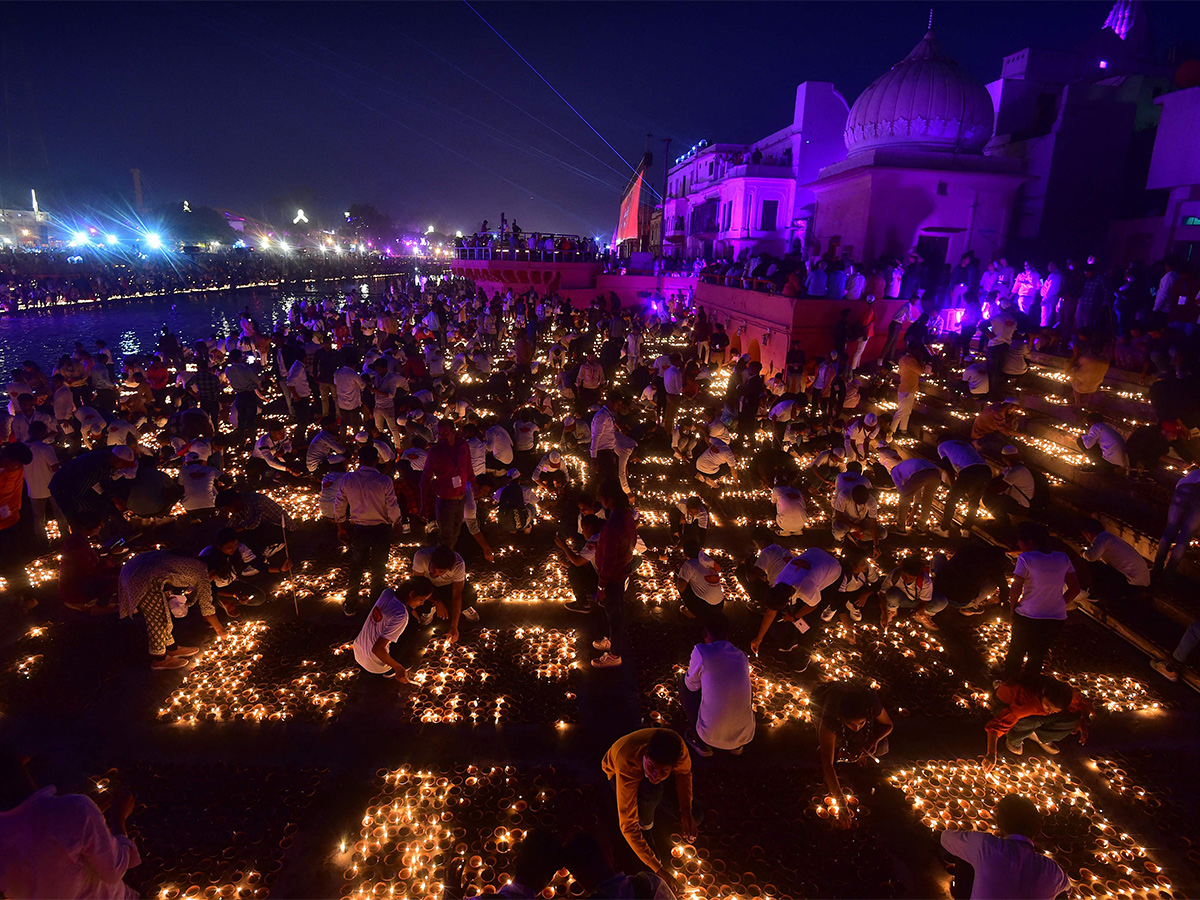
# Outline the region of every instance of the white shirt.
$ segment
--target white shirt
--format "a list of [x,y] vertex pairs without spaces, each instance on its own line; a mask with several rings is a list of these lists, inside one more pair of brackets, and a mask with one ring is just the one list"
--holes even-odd
[[220,470],[201,462],[182,465],[178,479],[184,490],[182,504],[187,511],[215,508],[216,480],[222,474]]
[[698,644],[693,649],[684,685],[691,691],[700,690],[700,706],[697,721],[697,733],[708,745],[725,750],[735,749],[750,742],[754,737],[756,725],[752,704],[752,693],[748,658],[745,653],[729,641],[716,641],[710,644]]
[[335,511],[334,518],[338,523],[347,521],[360,526],[370,526],[392,524],[401,518],[392,480],[372,466],[362,466],[341,480],[334,503]]
[[601,406],[594,415],[591,421],[591,433],[590,454],[592,458],[596,458],[598,452],[604,450],[616,450],[615,434],[616,430],[614,417],[606,406]]
[[796,411],[797,405],[795,401],[789,400],[785,400],[774,405],[770,410],[768,414],[769,419],[773,422],[790,422],[796,415]]
[[696,467],[699,472],[708,476],[713,476],[717,474],[723,464],[729,465],[732,470],[736,468],[736,457],[728,445],[723,441],[713,440],[708,448],[697,458]]
[[286,384],[298,398],[307,398],[311,396],[311,391],[307,374],[302,362],[298,360],[292,364],[287,373],[285,379]]
[[1017,319],[1008,311],[1002,310],[988,321],[994,336],[988,341],[988,346],[998,346],[1010,343],[1018,325]]
[[706,566],[697,559],[688,559],[678,571],[677,576],[680,580],[686,581],[698,598],[709,605],[716,606],[723,602],[724,596],[719,569],[713,564]]
[[335,371],[333,377],[336,388],[337,404],[340,409],[349,410],[358,409],[361,405],[361,393],[366,388],[366,383],[359,374],[349,367],[344,366]]
[[962,379],[967,384],[969,392],[973,395],[986,394],[989,390],[989,377],[985,363],[979,362],[968,366],[963,370]]
[[142,862],[136,846],[128,837],[112,834],[100,810],[90,798],[75,793],[57,797],[55,787],[48,786],[35,792],[13,809],[0,812],[0,888],[9,897],[38,898],[80,898],[84,900],[131,900],[140,896],[122,882],[125,871]]
[[1014,575],[1025,579],[1020,600],[1016,607],[1016,612],[1029,618],[1066,620],[1067,614],[1064,594],[1066,574],[1075,572],[1069,557],[1061,551],[1047,553],[1028,551],[1019,554],[1015,568]]
[[1029,508],[1036,488],[1034,479],[1029,469],[1022,464],[1018,463],[1008,467],[1002,475],[1002,480],[1007,486],[1002,495],[1011,497],[1022,507]]
[[699,527],[705,529],[709,528],[709,513],[706,507],[702,506],[698,512],[693,513],[688,509],[686,500],[676,502],[675,506],[682,516],[682,520],[684,524],[695,524]]
[[[786,584],[794,590],[791,598],[799,600],[808,606],[816,606],[820,603],[822,591],[840,579],[842,572],[841,565],[837,558],[819,548],[810,548],[797,557],[793,557],[782,569],[773,584]],[[802,562],[810,564],[808,568],[803,567]]]
[[677,367],[672,365],[665,370],[663,375],[664,383],[664,387],[667,394],[679,396],[683,391],[683,375],[681,370]]
[[1029,900],[1051,900],[1071,887],[1071,881],[1058,864],[1036,850],[1029,839],[1020,835],[1011,835],[1004,839],[986,832],[949,830],[941,833],[941,845],[950,853],[968,862],[975,869],[971,900],[1009,900],[1020,897]]
[[353,645],[355,659],[361,667],[372,673],[381,674],[391,671],[391,667],[384,664],[376,657],[373,651],[377,641],[381,638],[385,639],[389,645],[403,633],[409,621],[409,607],[395,595],[391,588],[386,588],[380,595],[365,621]]
[[492,454],[499,463],[506,466],[511,465],[513,461],[513,442],[511,437],[505,429],[499,425],[493,425],[487,429],[485,435],[487,451]]
[[31,499],[44,499],[50,497],[49,483],[59,462],[56,451],[54,447],[41,441],[33,441],[26,444],[33,456],[33,460],[24,467],[25,482]]
[[315,472],[320,465],[336,455],[340,459],[346,452],[327,431],[322,430],[311,440],[306,453],[306,466],[310,472]]
[[1132,586],[1148,586],[1150,582],[1150,572],[1145,560],[1130,544],[1112,533],[1105,531],[1100,533],[1083,554],[1087,560],[1102,562],[1124,575]]
[[394,411],[395,396],[396,392],[404,381],[401,375],[394,373],[386,373],[378,379],[375,386],[377,391],[374,395],[376,410],[386,412]]
[[874,494],[870,494],[866,502],[861,504],[855,501],[852,496],[852,491],[845,492],[835,492],[831,500],[831,508],[844,518],[857,523],[865,522],[869,518],[878,518],[878,500]]
[[1130,465],[1124,439],[1112,426],[1102,421],[1092,425],[1088,432],[1083,435],[1081,439],[1084,446],[1089,449],[1099,445],[1103,459],[1113,465],[1126,468]]
[[798,534],[805,528],[808,517],[803,495],[797,488],[785,486],[777,486],[772,489],[772,500],[776,507],[777,513],[777,523],[781,531],[786,534]]
[[291,441],[285,438],[279,441],[275,441],[269,432],[260,437],[256,442],[251,455],[264,460],[270,468],[280,471],[287,471],[287,465],[278,459],[278,455],[291,453]]
[[322,479],[319,497],[319,507],[322,517],[333,519],[335,515],[335,502],[341,482],[347,473],[341,472],[327,472]]
[[756,557],[754,566],[766,574],[767,583],[771,585],[775,584],[780,573],[793,556],[791,551],[777,544],[771,544],[761,550]]
[[460,555],[455,552],[455,562],[449,571],[438,576],[432,575],[430,562],[435,548],[422,548],[415,552],[412,563],[412,574],[417,575],[425,575],[437,587],[443,586],[455,583],[466,582],[466,570],[465,563]]
[[107,431],[106,442],[109,447],[114,446],[127,445],[129,437],[132,435],[136,436],[136,428],[130,423],[124,420],[114,420],[108,424]]
[[895,483],[896,489],[903,494],[917,475],[923,472],[935,472],[941,475],[942,470],[928,460],[917,457],[897,463],[892,468],[892,479]]
[[514,446],[517,451],[527,451],[532,450],[536,447],[537,435],[539,428],[536,423],[530,421],[516,420],[514,424]]
[[938,456],[949,461],[956,474],[960,473],[965,468],[975,465],[987,465],[983,458],[970,443],[962,441],[944,441],[938,445]]

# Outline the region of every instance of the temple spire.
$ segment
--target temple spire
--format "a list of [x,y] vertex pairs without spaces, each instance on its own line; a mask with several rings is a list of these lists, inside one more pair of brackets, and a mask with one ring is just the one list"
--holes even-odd
[[929,9],[928,26],[927,30],[931,31],[933,24],[933,19],[934,11],[932,7]]

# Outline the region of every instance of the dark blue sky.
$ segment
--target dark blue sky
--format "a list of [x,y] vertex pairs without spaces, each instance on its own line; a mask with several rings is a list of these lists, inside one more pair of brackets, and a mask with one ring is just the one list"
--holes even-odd
[[[0,38],[5,107],[0,146],[0,200],[27,207],[30,186],[49,207],[131,201],[129,168],[141,169],[149,205],[184,199],[278,220],[280,209],[299,204],[329,219],[353,202],[372,202],[405,223],[467,230],[503,212],[526,228],[611,234],[627,166],[461,2],[435,3],[87,4],[7,3]],[[831,79],[851,101],[877,76],[905,55],[923,34],[930,3],[478,3],[479,11],[565,95],[630,164],[638,160],[648,131],[656,136],[655,188],[661,184],[661,136],[673,137],[672,157],[699,139],[748,142],[789,123],[796,83]],[[934,2],[935,29],[944,48],[984,81],[998,76],[1002,56],[1030,45],[1071,49],[1100,29],[1110,4],[1103,2]],[[1157,49],[1181,39],[1200,45],[1200,3],[1148,3]]]

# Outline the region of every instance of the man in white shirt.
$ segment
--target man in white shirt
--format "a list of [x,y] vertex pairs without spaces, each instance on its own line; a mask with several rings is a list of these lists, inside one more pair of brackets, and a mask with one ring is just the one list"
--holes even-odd
[[50,494],[49,483],[60,463],[53,443],[47,443],[47,438],[52,435],[53,425],[49,429],[45,423],[39,422],[31,426],[29,439],[25,443],[32,455],[32,461],[24,465],[24,479],[31,503],[36,537],[39,546],[44,546],[46,539],[46,525],[48,514],[52,512],[58,525],[60,539],[68,535],[67,520]]
[[282,423],[272,422],[267,431],[257,439],[251,453],[251,459],[261,462],[248,464],[247,471],[251,485],[255,486],[270,473],[282,473],[294,476],[302,475],[302,470],[291,462],[292,452],[292,443],[286,436],[286,431]]
[[1086,421],[1090,426],[1088,431],[1077,438],[1077,444],[1088,456],[1094,465],[1105,471],[1116,469],[1128,470],[1129,459],[1124,439],[1118,431],[1105,421],[1100,413],[1093,412],[1088,414]]
[[968,831],[946,830],[940,836],[942,846],[947,852],[970,864],[975,871],[970,900],[1010,900],[1015,897],[1030,900],[1051,900],[1071,889],[1071,881],[1058,864],[1036,850],[1032,841],[1040,830],[1040,816],[1036,806],[1031,800],[1016,794],[1007,794],[997,803],[994,814],[998,836],[979,830]]
[[680,612],[687,617],[706,622],[720,614],[724,605],[724,595],[719,564],[706,553],[702,551],[698,542],[689,538],[683,545],[684,553],[688,558],[676,573],[675,584],[681,600]]
[[771,497],[776,509],[776,525],[781,535],[788,536],[798,535],[802,533],[807,524],[808,516],[803,493],[796,487],[787,484],[784,476],[779,476],[776,484],[772,489]]
[[1173,260],[1169,260],[1164,263],[1165,272],[1161,279],[1157,288],[1153,310],[1157,313],[1167,314],[1173,311],[1176,299],[1175,287],[1180,278],[1180,275]]
[[697,479],[714,487],[728,472],[733,483],[737,484],[738,480],[736,456],[726,442],[710,437],[709,446],[696,460]]
[[985,361],[977,361],[964,368],[961,379],[965,383],[968,396],[973,399],[985,400],[989,394],[989,381],[987,365]]
[[1018,448],[1012,445],[1006,445],[1001,452],[1006,466],[1003,472],[994,479],[990,488],[984,499],[985,505],[1002,527],[1009,527],[1012,515],[1026,515],[1031,506],[1036,490],[1036,485],[1033,474],[1021,461]]
[[1017,527],[1017,544],[1020,551],[1009,590],[1009,603],[1012,610],[1012,634],[1003,667],[1003,680],[1009,681],[1020,676],[1033,677],[1040,674],[1046,655],[1065,624],[1068,603],[1078,596],[1080,585],[1069,556],[1052,548],[1048,529],[1041,523],[1026,520]]
[[1136,549],[1126,541],[1106,530],[1098,520],[1089,518],[1081,523],[1080,530],[1088,544],[1083,553],[1084,558],[1091,563],[1089,571],[1091,578],[1089,597],[1100,600],[1127,600],[1136,599],[1150,583],[1150,571],[1146,561]]
[[886,538],[887,530],[878,519],[878,501],[872,489],[863,484],[856,484],[849,492],[835,491],[831,503],[832,510],[831,528],[834,539],[840,543],[848,537],[856,545],[859,540],[870,539],[877,550],[880,542]]
[[993,314],[986,324],[986,329],[990,335],[985,350],[986,355],[990,395],[994,399],[999,399],[1006,384],[1003,368],[1009,352],[1009,346],[1018,327],[1018,321],[1011,311],[1012,301],[1006,297],[998,300],[999,309],[997,311],[997,298],[989,294],[988,300],[993,310]]
[[404,382],[403,376],[388,370],[388,362],[382,358],[373,363],[372,393],[374,398],[374,421],[378,430],[390,434],[395,445],[399,447],[403,440],[403,434],[397,422],[395,410],[395,399],[396,393]]
[[362,393],[367,387],[366,383],[359,373],[349,365],[344,365],[333,373],[339,422],[344,426],[355,429],[361,424]]
[[[776,631],[779,636],[781,652],[788,652],[797,648],[803,639],[806,645],[812,640],[814,633],[811,625],[820,619],[814,615],[824,602],[834,602],[837,598],[837,588],[842,576],[842,566],[838,559],[820,548],[810,548],[798,556],[793,557],[782,569],[764,600],[766,608],[758,632],[751,643],[751,651],[757,655],[762,642],[773,622],[777,620],[782,624]],[[796,666],[796,671],[804,671],[809,661],[806,657]]]
[[178,479],[184,491],[182,505],[186,511],[193,514],[210,513],[215,510],[219,482],[225,479],[220,469],[207,465],[196,452],[187,452],[179,473]]
[[359,468],[341,479],[334,505],[339,539],[349,547],[346,594],[342,606],[345,615],[354,615],[357,611],[359,592],[364,571],[370,572],[370,594],[377,596],[382,592],[393,530],[401,516],[392,480],[378,471],[378,450],[369,444],[358,450]]
[[334,417],[330,416],[322,420],[322,427],[309,443],[306,453],[306,467],[310,473],[316,473],[324,467],[342,462],[346,457],[346,450],[343,446],[344,430]]
[[757,555],[748,555],[735,568],[735,577],[754,604],[761,604],[777,579],[779,574],[794,555],[791,551],[772,541],[774,536],[765,526],[757,526],[754,535],[754,543],[758,551]]
[[[623,398],[611,392],[605,403],[596,411],[591,420],[590,457],[594,460],[596,482],[601,483],[618,477],[618,461],[616,451],[616,437],[617,427],[615,413],[623,414],[625,406]],[[568,425],[564,419],[564,429]]]
[[434,547],[428,547],[417,550],[412,561],[412,573],[427,577],[434,586],[434,608],[418,617],[422,625],[429,625],[435,617],[448,620],[447,637],[451,643],[457,642],[459,635],[459,618],[472,622],[478,621],[479,615],[471,604],[475,597],[474,587],[468,584],[465,562],[459,554],[442,543]]
[[871,447],[879,436],[880,429],[877,416],[873,413],[868,413],[852,421],[847,427],[845,433],[845,454],[848,461],[858,461],[865,462],[869,457]]
[[728,640],[728,629],[724,618],[717,617],[705,622],[704,641],[693,648],[687,673],[681,677],[679,696],[690,724],[684,736],[693,751],[703,757],[712,756],[714,747],[738,756],[755,735],[756,723],[753,707],[749,662],[745,653]]
[[513,466],[514,456],[514,448],[512,438],[506,429],[498,423],[487,428],[484,437],[487,452],[486,463],[486,469],[489,474],[496,475],[504,475]]
[[1039,293],[1041,298],[1039,326],[1043,328],[1049,328],[1055,321],[1062,285],[1062,275],[1058,265],[1051,260],[1048,264],[1048,272],[1046,277],[1042,282]]
[[424,576],[415,576],[402,583],[396,591],[386,587],[368,614],[353,646],[354,658],[362,668],[371,673],[396,678],[398,682],[408,683],[408,670],[391,656],[390,646],[407,628],[411,611],[415,612],[432,597],[433,584]]
[[142,862],[136,846],[126,835],[126,822],[134,807],[133,795],[125,787],[115,789],[106,815],[93,800],[81,794],[57,795],[54,785],[38,789],[18,754],[0,747],[0,889],[7,897],[70,898],[94,898],[98,900],[133,900],[140,895],[122,881],[126,871]]
[[900,531],[905,532],[913,525],[919,533],[925,533],[928,528],[927,521],[931,513],[937,489],[943,482],[943,472],[936,464],[919,457],[915,457],[896,464],[891,470],[891,476],[900,496],[896,521]]
[[933,578],[920,557],[908,556],[885,577],[881,589],[884,595],[885,607],[881,620],[882,627],[886,628],[901,608],[914,610],[911,617],[931,631],[939,630],[932,617],[947,607],[949,601],[944,597],[933,592]]

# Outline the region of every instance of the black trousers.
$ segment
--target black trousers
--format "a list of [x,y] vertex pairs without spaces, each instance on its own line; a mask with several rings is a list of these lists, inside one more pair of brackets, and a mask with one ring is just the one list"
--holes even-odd
[[1052,619],[1034,619],[1016,613],[1013,617],[1011,641],[1004,662],[1003,676],[1006,681],[1022,675],[1031,676],[1040,674],[1047,654],[1064,626],[1066,620]]
[[942,516],[941,527],[946,530],[951,527],[956,509],[960,500],[967,501],[967,512],[963,522],[966,528],[971,528],[977,515],[979,504],[992,479],[991,468],[985,464],[976,464],[963,468],[955,478],[949,490]]
[[618,479],[618,459],[615,450],[598,450],[594,460],[596,483],[601,484],[610,479]]
[[369,573],[371,597],[376,599],[384,589],[386,566],[391,544],[392,526],[387,524],[365,526],[350,525],[350,546],[346,600],[351,609],[358,605],[360,588],[364,573]]

